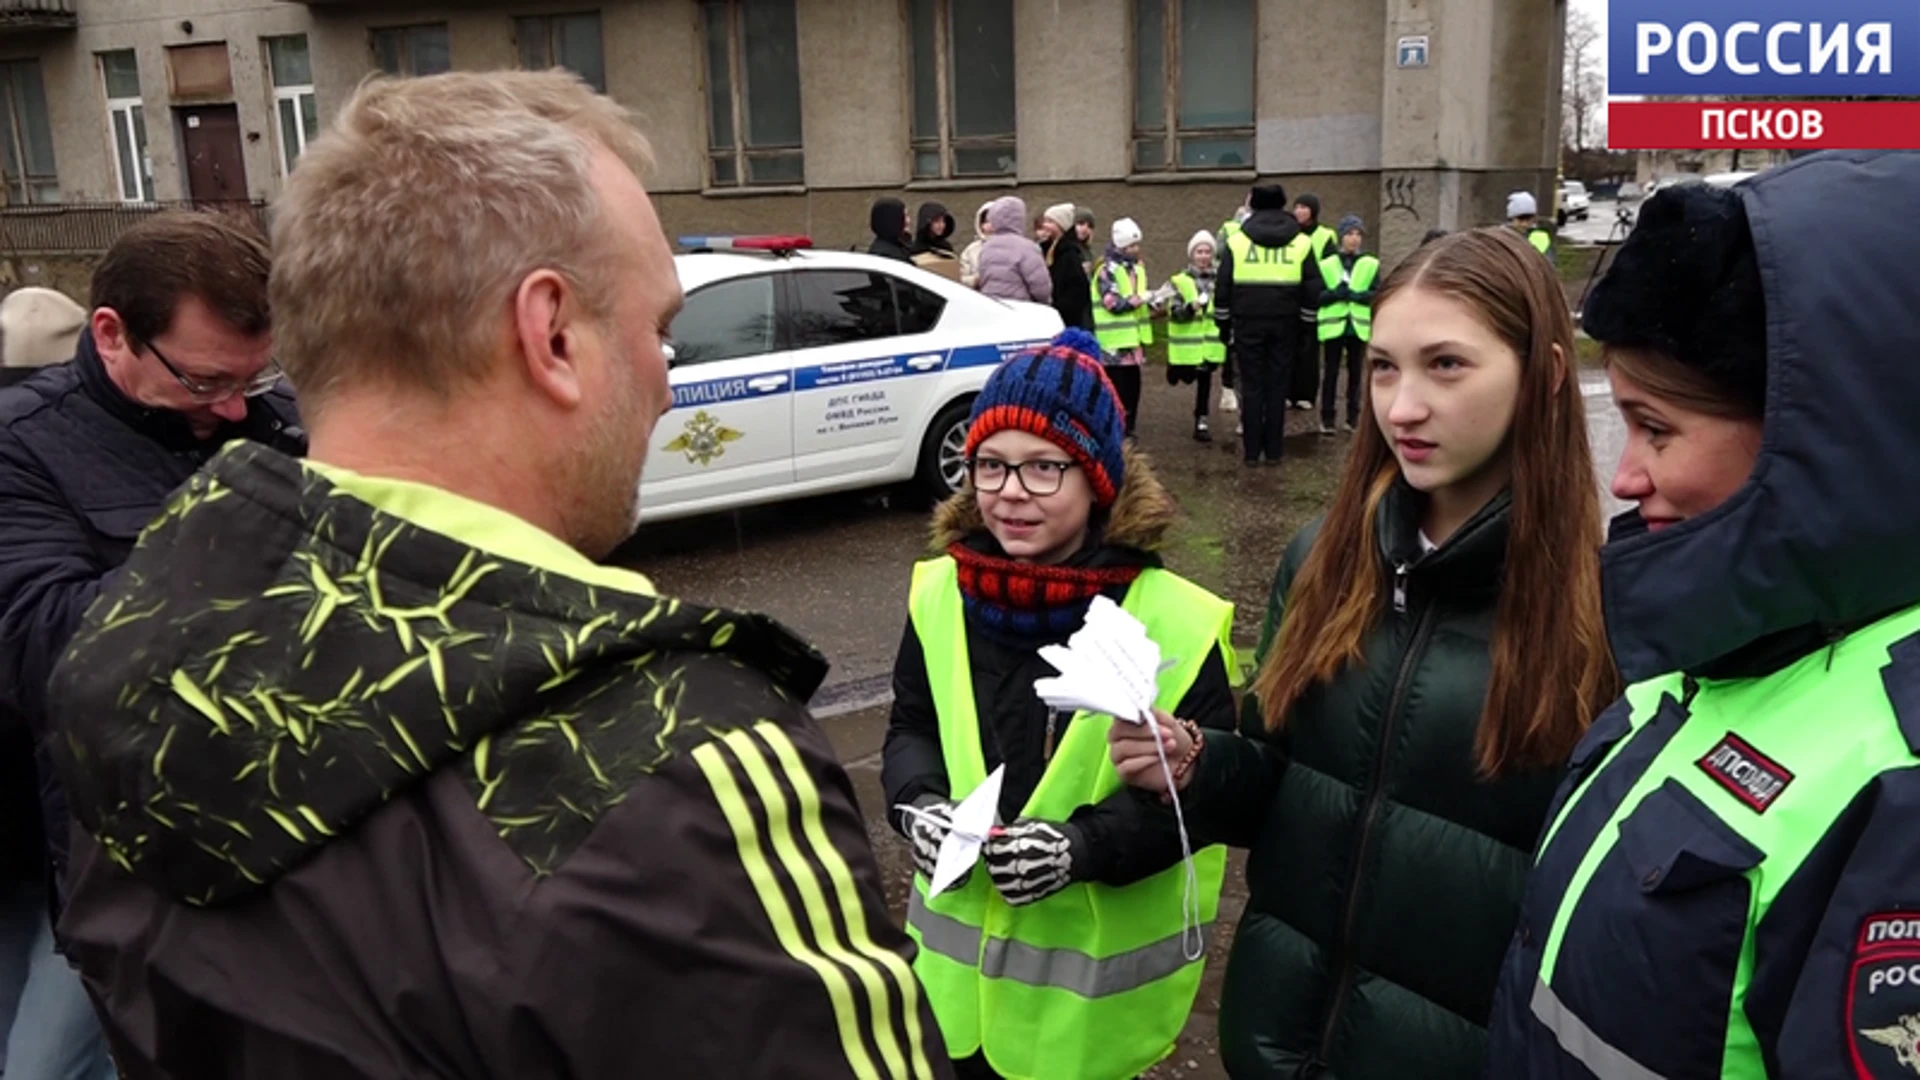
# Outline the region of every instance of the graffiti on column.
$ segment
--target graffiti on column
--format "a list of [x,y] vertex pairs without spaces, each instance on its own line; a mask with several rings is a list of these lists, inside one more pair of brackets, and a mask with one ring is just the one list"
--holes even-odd
[[1421,218],[1414,204],[1418,193],[1418,175],[1413,173],[1400,173],[1388,177],[1382,184],[1386,200],[1382,216],[1397,211],[1405,211],[1417,221]]

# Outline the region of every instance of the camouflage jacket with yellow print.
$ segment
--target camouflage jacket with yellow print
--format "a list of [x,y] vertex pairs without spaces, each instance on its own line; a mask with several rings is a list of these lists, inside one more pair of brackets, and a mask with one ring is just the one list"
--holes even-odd
[[875,864],[847,777],[803,705],[827,670],[818,653],[770,619],[656,596],[641,576],[596,566],[518,519],[426,487],[375,482],[236,443],[178,492],[77,634],[51,685],[55,756],[79,826],[64,935],[105,1014],[121,1067],[133,1076],[932,1076],[945,1065],[936,1028],[909,969],[912,945],[886,915]]

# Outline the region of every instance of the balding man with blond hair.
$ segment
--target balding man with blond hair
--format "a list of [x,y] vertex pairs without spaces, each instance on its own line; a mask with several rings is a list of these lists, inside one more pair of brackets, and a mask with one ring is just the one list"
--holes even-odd
[[670,405],[665,333],[682,300],[671,256],[643,183],[649,149],[620,107],[562,73],[485,73],[366,83],[304,156],[274,214],[272,291],[279,362],[300,393],[312,447],[304,463],[252,444],[231,446],[185,487],[90,615],[53,682],[56,754],[79,825],[71,897],[62,926],[129,1078],[305,1078],[936,1077],[946,1066],[937,1028],[910,970],[911,944],[886,916],[877,871],[848,781],[804,706],[827,667],[814,650],[766,617],[664,598],[639,574],[598,564],[633,530],[640,472],[654,424]]

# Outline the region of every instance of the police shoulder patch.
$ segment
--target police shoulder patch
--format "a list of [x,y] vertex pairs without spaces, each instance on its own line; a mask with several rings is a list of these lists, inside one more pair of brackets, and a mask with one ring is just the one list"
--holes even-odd
[[1738,736],[1729,732],[1696,764],[1754,812],[1764,813],[1794,780],[1794,774]]
[[1846,1016],[1854,1075],[1861,1080],[1888,1080],[1920,1076],[1920,911],[1877,912],[1864,918],[1853,954],[1846,1009]]

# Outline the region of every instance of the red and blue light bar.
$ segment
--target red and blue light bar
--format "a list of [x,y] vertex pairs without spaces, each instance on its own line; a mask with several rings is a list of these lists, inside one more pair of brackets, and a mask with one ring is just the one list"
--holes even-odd
[[684,236],[677,238],[680,245],[686,249],[719,251],[754,251],[783,252],[813,248],[813,243],[810,237],[803,235],[790,235],[770,234],[735,236],[722,235],[710,236]]

